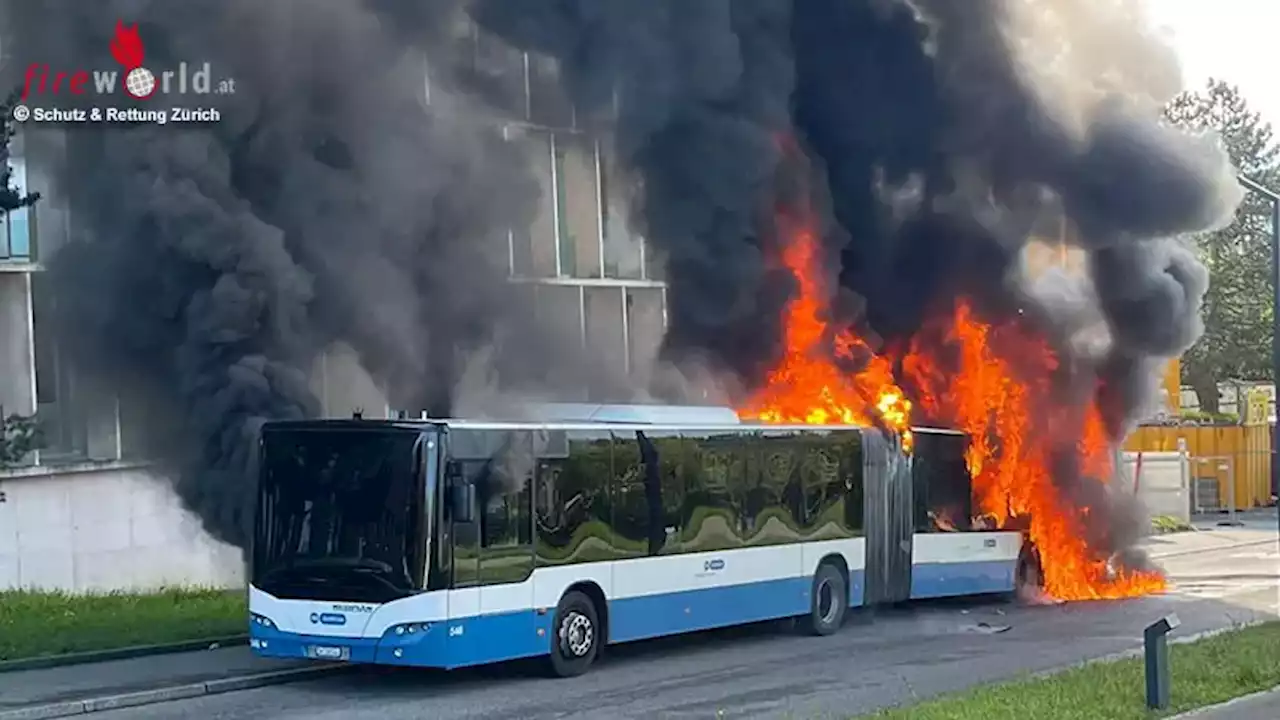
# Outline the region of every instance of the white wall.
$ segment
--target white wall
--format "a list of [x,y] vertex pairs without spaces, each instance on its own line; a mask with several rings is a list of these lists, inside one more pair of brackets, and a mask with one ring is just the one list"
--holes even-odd
[[118,466],[111,469],[93,468],[78,472],[61,467],[56,475],[37,469],[0,473],[0,589],[25,588],[56,589],[77,592],[186,586],[239,587],[243,582],[243,564],[239,550],[211,539],[194,517],[181,508],[168,484],[139,467]]
[[1123,454],[1121,476],[1117,481],[1123,484],[1123,489],[1132,492],[1136,486],[1138,495],[1151,516],[1170,516],[1189,522],[1191,517],[1188,458],[1178,452],[1142,452],[1140,467],[1138,461],[1139,453],[1127,452]]

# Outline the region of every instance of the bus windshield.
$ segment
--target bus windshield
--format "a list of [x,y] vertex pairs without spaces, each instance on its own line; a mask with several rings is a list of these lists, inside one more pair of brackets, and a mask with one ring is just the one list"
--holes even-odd
[[399,429],[299,429],[270,427],[264,430],[253,552],[252,581],[256,588],[280,598],[385,602],[409,595],[421,589],[427,548],[424,475],[419,448],[420,433]]

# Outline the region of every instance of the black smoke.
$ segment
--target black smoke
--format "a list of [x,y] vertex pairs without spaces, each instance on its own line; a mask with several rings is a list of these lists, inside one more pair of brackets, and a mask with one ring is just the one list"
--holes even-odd
[[[779,357],[778,307],[793,293],[790,276],[778,272],[776,238],[769,237],[777,190],[769,179],[781,173],[779,134],[801,147],[819,182],[813,183],[838,313],[846,304],[862,311],[855,321],[864,333],[899,348],[959,296],[969,297],[985,318],[1035,324],[1064,357],[1059,403],[1081,405],[1096,400],[1113,439],[1119,439],[1151,405],[1160,360],[1178,355],[1200,336],[1199,311],[1208,275],[1181,237],[1223,223],[1240,199],[1226,156],[1209,139],[1189,137],[1158,123],[1160,89],[1126,87],[1107,78],[1163,78],[1177,74],[1118,4],[1073,0],[479,0],[471,10],[483,26],[524,48],[558,57],[565,87],[582,112],[612,135],[619,158],[642,177],[641,230],[665,254],[670,278],[667,356],[710,355],[712,363],[752,387]],[[1090,251],[1085,278],[1065,279],[1066,287],[1028,282],[1019,253],[1045,224],[1071,228],[1067,240]],[[1073,457],[1057,478],[1082,504],[1099,508]],[[1100,531],[1111,548],[1131,542],[1131,511],[1110,518],[1126,528]],[[1078,332],[1093,318],[1105,325],[1105,342],[1076,343]],[[1059,76],[1030,63],[1025,48],[1037,47]],[[1109,47],[1071,29],[1106,30]]]
[[[266,420],[315,417],[320,406],[308,380],[317,357],[336,342],[351,347],[397,408],[447,411],[471,353],[494,350],[511,383],[545,386],[554,368],[581,384],[592,380],[582,361],[537,327],[529,302],[505,281],[508,228],[528,223],[539,192],[519,146],[505,140],[497,118],[454,60],[470,38],[454,36],[459,3],[380,0],[217,0],[182,2],[52,0],[8,4],[12,66],[41,62],[55,69],[113,69],[109,43],[118,21],[137,22],[149,69],[210,62],[214,79],[234,78],[234,93],[149,100],[139,107],[162,110],[166,104],[217,108],[221,120],[203,126],[147,123],[72,127],[60,136],[30,128],[29,148],[66,144],[56,190],[69,202],[73,239],[52,258],[49,279],[55,287],[58,327],[81,370],[112,384],[131,405],[149,408],[151,444],[175,479],[177,492],[216,537],[245,546],[257,429]],[[425,105],[427,63],[433,68],[431,111]],[[85,108],[112,103],[71,97]]]
[[[776,307],[790,295],[790,279],[772,268],[767,227],[780,161],[778,135],[797,138],[826,179],[819,192],[836,220],[825,236],[841,285],[865,299],[866,322],[881,338],[901,338],[915,333],[940,301],[963,292],[1011,312],[1029,301],[1005,280],[1050,196],[1078,230],[1070,239],[1091,248],[1091,280],[1113,338],[1111,355],[1098,365],[1111,392],[1117,428],[1130,421],[1147,399],[1134,385],[1145,384],[1152,358],[1176,356],[1197,338],[1205,274],[1192,254],[1171,237],[1206,229],[1229,215],[1239,197],[1223,155],[1214,146],[1161,126],[1154,115],[1116,90],[1078,111],[1084,117],[1083,132],[1035,87],[1011,37],[1010,6],[1002,0],[960,3],[852,0],[553,1],[479,0],[471,11],[481,24],[522,48],[553,55],[561,61],[564,84],[578,107],[614,137],[619,157],[644,178],[638,223],[666,256],[671,282],[670,352],[710,351],[720,366],[756,381],[777,357]],[[1097,24],[1109,18],[1089,0],[1048,4]],[[1077,38],[1048,36],[1065,47]]]

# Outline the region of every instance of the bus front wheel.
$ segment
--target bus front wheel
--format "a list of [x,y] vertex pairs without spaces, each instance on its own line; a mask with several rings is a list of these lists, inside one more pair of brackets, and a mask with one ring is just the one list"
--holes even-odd
[[553,674],[558,677],[574,677],[586,672],[598,656],[600,644],[603,640],[598,614],[594,604],[588,596],[578,591],[570,591],[563,596],[556,610],[552,627],[550,664]]
[[834,634],[842,625],[848,608],[848,582],[842,572],[833,564],[824,562],[818,568],[815,574],[811,594],[811,612],[802,618],[802,629],[809,634],[823,636]]

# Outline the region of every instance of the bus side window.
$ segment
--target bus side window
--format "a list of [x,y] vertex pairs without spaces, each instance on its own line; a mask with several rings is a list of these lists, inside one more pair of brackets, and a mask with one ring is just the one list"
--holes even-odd
[[838,445],[838,451],[841,479],[845,489],[844,523],[847,529],[856,535],[861,535],[865,532],[864,463],[861,432],[849,432],[841,435]]
[[803,501],[799,475],[799,454],[795,433],[786,431],[761,431],[755,444],[758,448],[757,461],[759,465],[758,484],[753,491],[754,499],[750,502],[753,506],[758,504],[759,509],[754,519],[755,533],[768,532],[769,540],[757,540],[754,544],[771,544],[795,542],[803,539]]
[[611,434],[607,431],[550,431],[553,438],[548,450],[538,452],[536,525],[537,533],[536,545],[539,562],[544,565],[551,565],[612,559],[612,538],[608,537],[609,511],[609,482],[613,467]]
[[802,446],[799,463],[804,508],[803,527],[811,535],[823,539],[848,535],[843,526],[845,521],[846,478],[841,474],[841,462],[839,441],[841,436],[829,433],[822,433],[806,437]]
[[737,450],[742,438],[738,432],[706,434],[685,431],[683,435],[683,455],[682,472],[685,483],[684,506],[681,511],[683,551],[694,552],[734,549],[742,546],[741,525],[742,489],[745,471]]
[[[611,525],[619,540],[617,545],[621,554],[625,556],[655,555],[661,551],[665,538],[661,530],[663,526],[661,505],[660,471],[653,443],[641,432],[619,431],[613,434],[613,460],[611,485],[612,507]],[[656,527],[658,534],[651,533]]]
[[642,471],[636,481],[643,498],[646,518],[644,538],[634,538],[644,540],[647,554],[652,555],[683,552],[681,532],[682,513],[685,508],[686,480],[686,442],[677,431],[655,429],[635,433],[642,462]]
[[964,457],[967,447],[967,438],[961,434],[939,433],[919,433],[917,439],[913,489],[916,495],[914,516],[917,532],[960,532],[972,529],[972,483]]
[[496,547],[531,544],[532,539],[532,524],[530,520],[532,484],[536,460],[533,448],[532,433],[526,432],[503,433],[495,455],[482,465],[482,477],[478,478],[478,494],[481,504],[482,547]]

